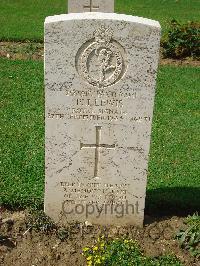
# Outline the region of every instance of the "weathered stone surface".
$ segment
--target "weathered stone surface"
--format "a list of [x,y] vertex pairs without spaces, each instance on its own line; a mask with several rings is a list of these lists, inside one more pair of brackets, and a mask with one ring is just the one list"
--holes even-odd
[[156,73],[159,54],[160,26],[158,22],[142,18],[123,15],[96,13],[82,13],[48,17],[45,22],[45,79],[46,101],[46,175],[45,208],[46,213],[56,221],[63,223],[78,221],[100,224],[126,224],[143,225],[147,175],[148,159],[153,111]]
[[68,13],[73,13],[92,12],[104,12],[113,13],[114,11],[114,0],[68,0]]

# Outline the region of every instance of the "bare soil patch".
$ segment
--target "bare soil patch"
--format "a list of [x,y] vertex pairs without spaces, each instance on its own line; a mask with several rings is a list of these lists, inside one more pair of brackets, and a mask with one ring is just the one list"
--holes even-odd
[[[18,59],[19,60],[43,60],[44,56],[44,44],[42,43],[26,42],[0,42],[0,57],[8,58],[12,60]],[[167,58],[163,58],[162,52],[161,51],[160,58],[160,65],[165,65],[186,66],[192,66],[199,67],[200,65],[200,60],[195,60],[191,58],[187,58],[178,60],[174,59]]]
[[159,64],[161,65],[165,65],[182,66],[189,66],[200,67],[200,60],[195,60],[191,58],[180,59],[178,60],[179,59],[163,58],[161,53]]
[[27,222],[30,218],[28,211],[12,212],[5,209],[2,213],[3,221],[7,221],[0,227],[0,265],[11,266],[9,265],[21,266],[40,265],[40,266],[71,265],[84,266],[86,263],[82,255],[82,249],[87,246],[92,246],[100,235],[104,235],[111,238],[121,237],[125,237],[137,240],[141,247],[145,255],[152,256],[152,257],[161,255],[174,253],[186,266],[199,266],[198,261],[193,258],[188,252],[180,248],[178,242],[174,238],[174,237],[180,228],[184,227],[184,218],[176,217],[164,217],[160,218],[156,217],[146,217],[146,225],[142,229],[131,226],[127,227],[112,227],[114,226],[107,227],[78,224],[72,224],[64,229],[68,231],[67,238],[61,240],[55,230],[48,234],[30,229]]
[[24,42],[0,42],[0,57],[2,57],[14,60],[16,59],[21,60],[43,60],[44,49],[44,45],[42,43]]

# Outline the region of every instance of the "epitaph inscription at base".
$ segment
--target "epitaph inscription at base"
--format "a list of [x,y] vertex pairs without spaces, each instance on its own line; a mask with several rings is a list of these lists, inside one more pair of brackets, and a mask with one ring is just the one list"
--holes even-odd
[[158,22],[146,19],[124,15],[95,13],[82,13],[48,17],[45,22],[45,80],[46,102],[46,176],[45,199],[45,211],[52,219],[63,224],[76,221],[83,222],[88,221],[95,224],[110,225],[125,225],[129,224],[143,226],[148,162],[155,90],[156,71],[158,63],[160,35],[160,26]]

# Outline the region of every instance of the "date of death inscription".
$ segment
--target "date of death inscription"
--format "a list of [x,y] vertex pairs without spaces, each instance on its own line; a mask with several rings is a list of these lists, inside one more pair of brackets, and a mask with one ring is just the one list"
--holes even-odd
[[128,109],[130,108],[130,103],[132,103],[132,100],[135,100],[137,95],[135,91],[127,91],[123,92],[121,89],[119,92],[96,90],[95,92],[90,90],[85,91],[75,90],[71,90],[66,92],[66,96],[68,96],[69,101],[65,104],[57,107],[53,107],[49,108],[47,114],[48,119],[56,119],[75,120],[98,121],[119,121],[128,120],[131,122],[151,122],[151,118],[147,114],[145,115],[130,116]]

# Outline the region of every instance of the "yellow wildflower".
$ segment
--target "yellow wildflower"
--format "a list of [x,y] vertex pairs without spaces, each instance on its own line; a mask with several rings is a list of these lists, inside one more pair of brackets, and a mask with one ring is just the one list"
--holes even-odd
[[92,261],[88,261],[87,264],[87,266],[92,266]]
[[83,252],[85,252],[89,251],[89,248],[87,247],[85,248],[83,248]]
[[104,243],[101,243],[100,247],[103,249],[105,245]]
[[92,260],[92,256],[88,256],[90,257],[87,257],[87,261],[88,261]]
[[100,264],[101,262],[100,258],[99,260],[98,258],[96,261],[97,264]]

